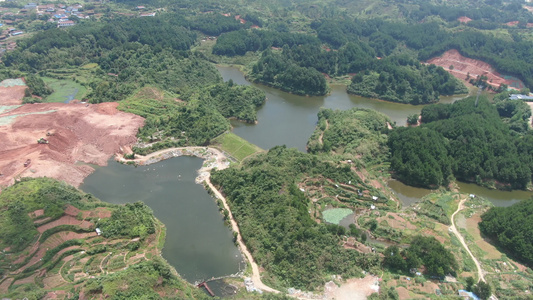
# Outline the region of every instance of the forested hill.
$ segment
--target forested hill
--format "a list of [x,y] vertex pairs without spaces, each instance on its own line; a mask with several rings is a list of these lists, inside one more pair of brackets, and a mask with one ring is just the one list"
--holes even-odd
[[[423,1],[410,1],[409,5],[399,1],[387,1],[388,13],[394,12],[398,13],[397,18],[384,19],[373,14],[385,7],[377,6],[363,11],[370,16],[361,16],[361,11],[347,10],[342,14],[342,8],[329,10],[323,4],[311,5],[306,10],[306,5],[293,3],[293,13],[286,8],[284,17],[278,17],[292,22],[280,22],[265,15],[261,16],[263,28],[237,31],[222,34],[213,49],[213,53],[226,56],[243,55],[248,51],[262,51],[271,47],[279,47],[288,46],[282,50],[285,56],[302,67],[312,67],[331,76],[339,76],[366,70],[383,71],[383,66],[369,67],[365,64],[372,58],[407,53],[419,61],[425,61],[450,49],[456,49],[468,57],[483,60],[494,66],[499,72],[519,77],[528,87],[533,88],[533,55],[529,50],[533,45],[525,28],[525,22],[533,22],[533,16],[517,3],[508,6],[492,3],[448,2],[444,5],[431,4]],[[432,86],[428,91],[422,90],[419,95],[431,98],[435,92],[442,94],[449,94],[464,91],[457,82],[441,82],[440,85],[447,85],[442,91]],[[474,21],[464,24],[457,21],[461,13],[471,17]],[[514,18],[520,19],[520,26],[515,28],[503,25]],[[335,3],[341,7],[364,6],[360,3]],[[352,49],[359,48],[363,50],[358,53],[350,50],[347,57],[346,47]],[[497,35],[490,30],[498,30],[505,33]],[[393,84],[390,89],[401,88],[401,85]],[[421,87],[412,87],[415,94]],[[298,16],[307,21],[298,21]],[[454,91],[453,85],[457,85],[458,89]],[[307,33],[307,39],[301,32]]]
[[463,83],[458,80],[445,71],[442,67],[437,67],[434,65],[425,65],[407,56],[390,56],[380,60],[376,60],[367,67],[365,71],[357,74],[353,77],[351,83],[348,87],[347,92],[367,97],[377,98],[389,101],[414,104],[425,104],[439,101],[439,95],[467,94],[468,90]]
[[134,18],[118,17],[112,20],[90,21],[80,26],[75,26],[67,30],[53,29],[38,33],[31,37],[20,41],[16,49],[5,54],[1,59],[7,67],[27,72],[38,72],[42,75],[59,71],[78,69],[90,64],[97,64],[90,77],[80,76],[90,88],[89,99],[93,102],[115,101],[124,99],[137,89],[147,84],[156,85],[166,90],[176,93],[181,93],[204,86],[220,82],[221,78],[215,68],[200,56],[194,55],[187,50],[196,42],[197,34],[183,27],[170,15],[164,15],[157,18]]
[[[496,106],[492,104],[484,97],[480,97],[478,107],[475,106],[476,97],[470,97],[451,104],[439,104],[425,107],[422,112],[422,119],[425,123],[419,127],[398,128],[389,135],[389,145],[391,152],[391,168],[395,176],[408,184],[420,186],[437,186],[445,184],[451,179],[451,175],[462,181],[493,185],[503,188],[514,188],[523,189],[532,179],[533,162],[532,158],[533,140],[533,135],[530,131],[519,133],[510,129],[508,125],[504,123]],[[520,109],[515,112],[521,114]]]
[[318,114],[318,123],[312,135],[309,139],[307,145],[307,149],[309,153],[317,154],[322,153],[338,155],[346,159],[352,159],[355,157],[364,162],[370,164],[380,163],[388,159],[389,150],[387,144],[388,125],[392,123],[388,117],[381,113],[367,109],[354,108],[345,111],[326,109],[321,110]]
[[524,200],[510,207],[494,207],[482,215],[482,220],[479,226],[482,233],[493,239],[511,256],[521,260],[530,267],[533,267],[533,242],[530,237],[533,236],[533,199]]

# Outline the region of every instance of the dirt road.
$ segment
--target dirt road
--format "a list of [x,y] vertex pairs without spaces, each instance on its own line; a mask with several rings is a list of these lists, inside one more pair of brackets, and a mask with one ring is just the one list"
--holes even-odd
[[454,233],[461,243],[471,257],[475,264],[478,271],[478,282],[483,281],[485,282],[483,271],[479,262],[476,258],[472,253],[466,243],[463,237],[459,232],[456,227],[454,219],[455,215],[463,208],[463,205],[467,198],[463,198],[459,203],[457,210],[452,214],[451,219],[452,223],[451,227],[450,227],[453,233]]
[[205,182],[217,198],[221,200],[225,208],[229,213],[230,223],[233,231],[237,233],[237,242],[242,252],[252,267],[252,280],[255,288],[268,292],[278,293],[280,292],[266,285],[261,281],[259,269],[252,256],[242,239],[238,225],[234,218],[225,198],[215,187],[210,180],[210,172],[215,168],[219,170],[225,169],[229,166],[227,157],[218,149],[209,147],[181,147],[177,148],[172,148],[159,151],[134,159],[137,164],[149,164],[173,157],[183,155],[193,155],[207,160],[203,167],[199,170],[199,175],[196,182]]
[[269,287],[262,282],[260,278],[260,274],[258,265],[255,262],[251,254],[244,243],[237,224],[233,217],[230,209],[227,203],[225,197],[211,184],[209,176],[205,180],[206,183],[216,196],[218,198],[222,201],[225,209],[228,210],[231,225],[234,232],[237,232],[237,241],[242,252],[250,263],[252,267],[252,280],[254,284],[254,287],[260,289],[264,291],[269,292],[279,293],[279,291]]

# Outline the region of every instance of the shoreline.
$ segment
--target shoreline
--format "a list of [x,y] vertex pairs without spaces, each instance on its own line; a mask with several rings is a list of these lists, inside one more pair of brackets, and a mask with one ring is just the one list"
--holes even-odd
[[171,158],[183,156],[194,156],[204,160],[202,167],[197,171],[198,175],[194,181],[198,184],[203,184],[204,188],[209,188],[213,193],[214,200],[219,199],[222,201],[224,208],[228,211],[229,215],[230,226],[233,232],[237,234],[236,239],[241,254],[250,265],[252,269],[251,280],[253,284],[253,288],[267,292],[278,293],[281,292],[266,285],[261,281],[259,268],[250,252],[243,241],[238,224],[234,218],[226,199],[216,188],[210,181],[210,172],[215,168],[220,170],[228,168],[231,160],[221,151],[215,148],[209,147],[198,147],[192,146],[190,147],[181,147],[165,149],[137,158],[130,160],[125,159],[121,156],[115,155],[115,159],[120,162],[133,162],[139,165],[150,165]]
[[183,156],[192,156],[200,158],[204,160],[202,167],[197,171],[198,175],[194,181],[198,184],[204,182],[209,175],[211,170],[216,169],[221,170],[229,167],[230,159],[221,151],[212,147],[188,146],[190,147],[178,147],[165,149],[154,152],[144,156],[138,155],[138,158],[130,159],[126,159],[118,153],[115,156],[115,160],[121,163],[129,164],[132,162],[137,165],[149,165],[168,159]]

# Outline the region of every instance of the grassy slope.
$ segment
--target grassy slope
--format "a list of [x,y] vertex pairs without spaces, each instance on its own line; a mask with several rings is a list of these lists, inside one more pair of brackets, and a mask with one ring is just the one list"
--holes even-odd
[[217,147],[229,154],[234,158],[239,161],[243,160],[247,157],[256,153],[262,152],[263,150],[257,146],[234,134],[235,133],[227,132],[223,134],[212,140],[212,144]]
[[77,100],[82,100],[87,93],[87,89],[83,86],[75,81],[69,80],[63,80],[45,77],[43,79],[48,86],[54,90],[54,92],[46,98],[46,102],[65,102],[68,98],[70,96]]

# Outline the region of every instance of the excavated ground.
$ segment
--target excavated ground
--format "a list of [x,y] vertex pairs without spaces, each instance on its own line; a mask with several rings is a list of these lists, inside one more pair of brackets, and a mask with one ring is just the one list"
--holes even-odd
[[[118,103],[85,104],[79,103],[68,104],[60,103],[27,104],[19,107],[12,105],[21,104],[22,96],[18,90],[6,93],[9,97],[0,97],[0,155],[0,187],[10,185],[19,177],[50,177],[65,181],[75,186],[79,186],[85,177],[89,175],[94,169],[89,164],[106,165],[109,158],[114,154],[122,151],[123,147],[135,143],[137,130],[143,125],[144,119],[136,115],[122,112],[116,109]],[[44,138],[48,140],[49,144],[37,144],[39,138]],[[31,160],[30,166],[23,166],[27,160]],[[3,88],[6,89],[19,89],[19,87]]]
[[460,80],[465,81],[468,74],[474,79],[478,76],[486,75],[488,79],[487,82],[497,88],[503,83],[514,87],[521,88],[524,86],[522,82],[516,79],[507,79],[496,71],[491,65],[485,62],[479,60],[463,57],[456,49],[446,51],[443,55],[428,60],[427,63],[437,65],[442,67],[447,71]]

